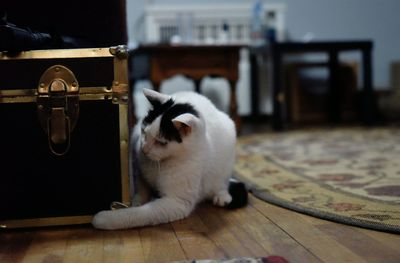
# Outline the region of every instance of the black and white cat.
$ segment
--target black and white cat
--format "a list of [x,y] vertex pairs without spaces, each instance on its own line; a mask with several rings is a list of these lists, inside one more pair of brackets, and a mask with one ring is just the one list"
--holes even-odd
[[92,222],[94,227],[102,229],[121,229],[165,223],[184,218],[188,216],[199,202],[206,200],[212,200],[215,205],[234,208],[246,205],[247,201],[247,192],[243,184],[230,180],[233,171],[235,160],[236,131],[233,121],[224,113],[216,108],[205,96],[192,92],[179,92],[171,96],[145,89],[144,94],[153,107],[135,129],[137,155],[142,175],[151,187],[156,190],[160,197],[141,206],[109,211],[102,211],[95,215]]

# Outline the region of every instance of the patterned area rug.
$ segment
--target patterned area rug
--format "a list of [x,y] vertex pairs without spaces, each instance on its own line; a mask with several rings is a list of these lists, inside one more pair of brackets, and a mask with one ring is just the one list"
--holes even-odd
[[335,129],[326,129],[295,131],[254,135],[238,138],[238,161],[236,167],[236,176],[247,184],[256,196],[266,201],[300,212],[321,218],[347,224],[378,230],[400,233],[400,128],[339,128]]

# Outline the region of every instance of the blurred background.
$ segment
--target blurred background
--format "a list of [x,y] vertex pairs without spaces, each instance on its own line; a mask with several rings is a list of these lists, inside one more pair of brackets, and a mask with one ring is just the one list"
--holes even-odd
[[[323,0],[279,0],[252,1],[246,0],[213,1],[209,0],[136,0],[126,2],[128,41],[131,47],[145,43],[219,44],[224,43],[254,46],[266,44],[270,41],[298,41],[303,42],[333,40],[343,41],[363,39],[373,41],[373,86],[377,93],[381,110],[386,117],[395,118],[400,111],[397,107],[400,96],[400,44],[398,10],[400,10],[400,2],[396,0],[387,0],[379,2],[375,0],[339,0],[335,1]],[[249,49],[244,47],[240,52],[239,79],[237,85],[238,109],[241,116],[251,116],[250,93],[251,87]],[[304,97],[318,99],[325,90],[327,70],[323,68],[303,68],[297,70],[300,77],[295,80],[291,79],[293,85],[307,86],[308,92]],[[268,74],[268,58],[258,57],[260,93],[259,100],[260,114],[265,115],[271,114],[271,93]],[[214,100],[225,112],[228,108],[229,89],[225,80],[205,78],[201,84],[203,92]],[[351,89],[359,89],[361,75],[357,70],[360,66],[360,52],[345,52],[340,54],[340,60],[353,70],[354,76],[346,77]],[[161,87],[162,92],[170,93],[182,89],[193,89],[193,82],[180,76],[164,81]],[[286,58],[289,62],[304,62],[327,61],[327,56],[323,54],[299,55]],[[138,95],[137,104],[137,115],[143,115],[145,110],[139,93],[143,87],[152,88],[148,81],[140,81],[134,86]],[[317,103],[313,107],[318,107]]]

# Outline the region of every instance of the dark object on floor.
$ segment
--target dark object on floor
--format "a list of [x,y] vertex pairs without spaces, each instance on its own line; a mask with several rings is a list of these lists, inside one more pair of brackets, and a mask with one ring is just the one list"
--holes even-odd
[[173,263],[289,263],[286,259],[280,256],[267,256],[269,257],[255,258],[238,258],[226,259],[216,260],[210,259],[196,260],[192,260],[178,261]]
[[232,197],[232,202],[227,205],[226,208],[230,209],[234,209],[243,207],[247,205],[248,201],[248,192],[244,183],[232,180],[230,182],[229,188],[229,192]]

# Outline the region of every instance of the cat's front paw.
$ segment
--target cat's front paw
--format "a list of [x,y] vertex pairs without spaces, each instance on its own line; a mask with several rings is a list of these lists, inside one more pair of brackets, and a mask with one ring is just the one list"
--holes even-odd
[[230,194],[226,191],[222,191],[218,193],[218,194],[214,196],[213,200],[213,204],[217,206],[221,206],[222,207],[228,205],[232,200],[232,198]]
[[94,216],[92,220],[92,224],[95,228],[99,229],[110,230],[118,229],[118,224],[119,223],[115,222],[115,218],[113,214],[113,211],[101,211]]

